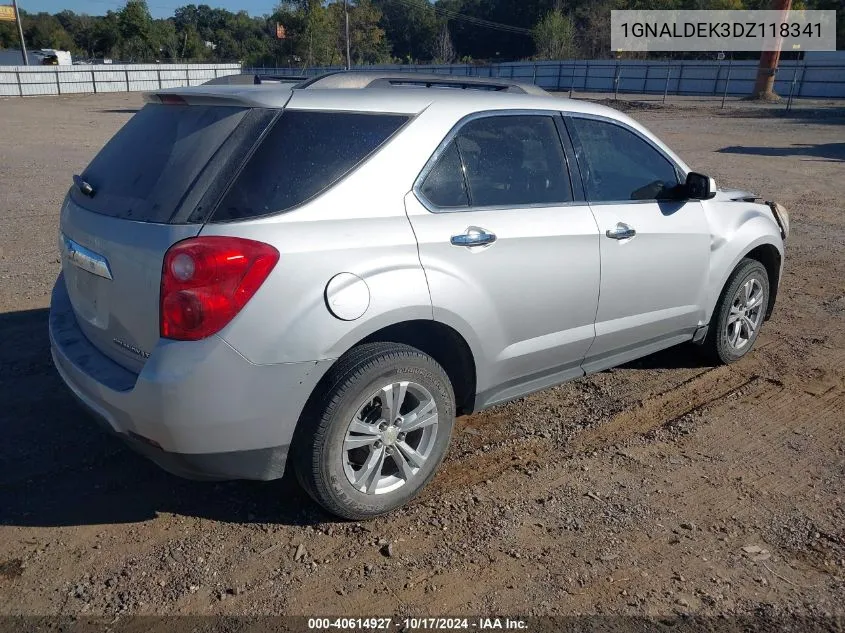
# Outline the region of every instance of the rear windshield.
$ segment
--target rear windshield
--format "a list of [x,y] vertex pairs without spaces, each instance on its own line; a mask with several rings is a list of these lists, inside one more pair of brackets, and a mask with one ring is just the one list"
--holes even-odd
[[82,174],[82,178],[93,187],[94,197],[83,196],[74,186],[72,193],[75,202],[94,212],[118,218],[149,222],[168,222],[174,216],[181,202],[210,160],[232,134],[244,118],[248,108],[225,106],[200,106],[148,104],[141,109],[104,147]]
[[252,218],[288,210],[305,202],[332,186],[377,150],[408,120],[407,116],[396,115],[286,110],[278,119],[233,184],[213,215],[213,221],[228,221]]

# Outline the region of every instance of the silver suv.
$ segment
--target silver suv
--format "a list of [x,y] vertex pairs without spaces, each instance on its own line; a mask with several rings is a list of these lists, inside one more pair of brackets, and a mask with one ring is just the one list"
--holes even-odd
[[72,392],[106,427],[171,472],[195,478],[279,479],[289,462],[305,489],[330,512],[354,520],[379,515],[408,502],[432,478],[447,451],[455,415],[467,414],[691,340],[720,362],[733,362],[749,352],[773,307],[781,273],[789,218],[780,206],[758,203],[752,194],[717,190],[712,179],[690,171],[681,159],[641,125],[615,110],[507,82],[357,73],[331,75],[298,85],[211,85],[147,94],[147,104],[121,129],[74,182],[61,209],[60,235],[63,269],[52,294],[50,334],[55,365]]

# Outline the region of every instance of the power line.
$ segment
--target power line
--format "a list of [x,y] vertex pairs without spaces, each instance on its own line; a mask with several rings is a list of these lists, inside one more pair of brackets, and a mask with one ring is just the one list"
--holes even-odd
[[447,9],[430,4],[427,0],[395,0],[399,3],[409,7],[419,8],[426,6],[432,9],[436,14],[449,19],[484,28],[517,34],[528,35],[532,35],[532,31],[528,29],[496,22],[463,14],[453,10]]

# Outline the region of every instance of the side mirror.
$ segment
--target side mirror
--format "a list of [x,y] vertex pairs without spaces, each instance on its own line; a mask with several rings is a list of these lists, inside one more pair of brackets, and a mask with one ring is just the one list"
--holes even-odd
[[714,198],[717,191],[717,187],[714,179],[699,173],[691,172],[687,176],[686,184],[685,186],[688,199],[695,199],[702,200]]

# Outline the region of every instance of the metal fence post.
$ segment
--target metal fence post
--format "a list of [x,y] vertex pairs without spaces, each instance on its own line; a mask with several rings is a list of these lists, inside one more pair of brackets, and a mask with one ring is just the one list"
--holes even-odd
[[536,86],[537,80],[537,65],[536,62],[533,66],[533,76],[532,81]]
[[576,68],[575,60],[572,60],[572,68],[570,85],[569,90],[569,98],[571,99],[573,95],[574,84],[575,74],[575,66]]
[[158,88],[161,89],[162,89],[163,85],[162,87],[161,73],[160,69],[157,69],[157,76]]
[[647,94],[647,90],[650,66],[647,62],[646,66],[646,70],[643,82],[643,88],[642,90],[643,94]]
[[724,109],[725,105],[726,97],[728,93],[731,74],[732,64],[732,53],[729,61],[727,75],[725,82],[724,92],[723,93],[721,105],[721,109]]
[[722,63],[720,60],[716,67],[717,69],[716,75],[714,80],[714,84],[713,93],[714,96],[718,94],[718,83],[721,77],[721,71]]
[[806,60],[804,60],[804,64],[801,68],[800,78],[797,93],[799,97],[802,92],[804,80],[804,77],[806,73]]
[[663,103],[665,105],[668,92],[669,85],[671,74],[671,65],[667,63],[667,70],[666,79],[663,97]]
[[59,73],[58,68],[54,71],[55,73],[55,78],[57,90],[57,95],[61,95],[61,90],[59,77]]
[[618,100],[618,92],[621,74],[621,70],[619,65],[617,61],[616,69],[616,73],[614,79],[614,100]]
[[796,81],[798,68],[797,59],[793,71],[793,76],[790,85],[790,91],[787,103],[786,111],[789,112],[791,108]]
[[16,79],[19,91],[19,96],[24,96],[21,80],[20,73],[20,71],[16,69],[15,72]]
[[126,91],[129,92],[130,90],[128,73],[128,69],[124,68],[125,78],[126,87]]
[[91,72],[91,76],[92,86],[94,94],[97,94],[96,77],[95,72],[92,68]]

